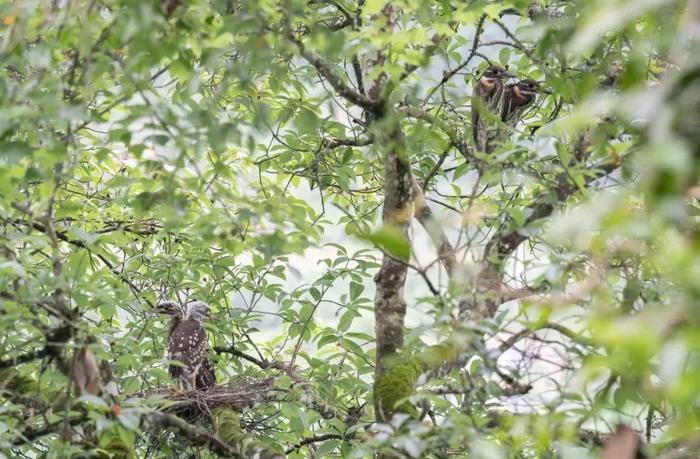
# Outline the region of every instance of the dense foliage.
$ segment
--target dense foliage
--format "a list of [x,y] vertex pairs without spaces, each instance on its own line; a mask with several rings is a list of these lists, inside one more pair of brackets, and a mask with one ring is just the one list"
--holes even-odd
[[[398,1],[298,0],[0,0],[0,448],[7,457],[474,457],[633,457],[637,445],[653,457],[696,457],[700,452],[700,234],[698,224],[700,127],[700,6],[693,0]],[[218,386],[198,394],[185,393],[170,380],[166,349],[169,321],[155,306],[164,300],[208,302],[213,313],[205,322]],[[536,79],[534,100],[524,110],[506,118],[475,97],[474,86],[494,64],[513,74],[505,83]],[[609,434],[620,424],[639,433],[627,444]],[[488,125],[490,141],[481,143],[473,128]]]

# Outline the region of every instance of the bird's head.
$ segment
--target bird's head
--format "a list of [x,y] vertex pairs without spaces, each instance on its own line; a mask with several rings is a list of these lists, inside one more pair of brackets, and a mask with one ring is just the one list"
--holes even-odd
[[183,312],[181,306],[177,303],[173,301],[164,301],[157,304],[151,311],[155,314],[162,314],[171,316],[175,317],[178,316],[182,316]]
[[551,94],[551,90],[545,87],[539,82],[530,78],[526,78],[517,82],[512,86],[512,90],[516,96],[520,97],[527,96],[534,96],[543,93],[547,94]]
[[488,87],[492,86],[498,82],[502,82],[504,79],[514,77],[516,76],[509,72],[504,68],[499,66],[493,65],[487,68],[482,75],[479,80],[480,84]]
[[188,304],[187,309],[187,319],[196,321],[201,322],[210,315],[210,306],[206,303],[199,301],[195,301]]

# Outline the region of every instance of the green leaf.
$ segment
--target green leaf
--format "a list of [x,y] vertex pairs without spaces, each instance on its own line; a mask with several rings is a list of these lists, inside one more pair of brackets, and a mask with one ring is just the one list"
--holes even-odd
[[77,281],[83,278],[89,266],[89,256],[87,252],[83,250],[84,251],[77,251],[72,254],[69,259],[66,267],[71,278]]
[[394,226],[388,225],[384,225],[377,232],[359,234],[358,237],[372,243],[381,250],[386,252],[392,256],[406,261],[410,259],[411,251],[410,244],[401,231]]
[[348,309],[341,317],[338,324],[338,329],[340,332],[344,332],[348,330],[352,323],[355,318],[361,315],[355,311]]
[[350,301],[353,301],[357,299],[361,295],[364,290],[364,285],[360,283],[354,281],[350,283]]
[[15,164],[25,157],[31,154],[32,149],[26,142],[12,141],[0,143],[0,164],[4,163],[7,164]]
[[316,457],[326,457],[332,453],[338,448],[340,444],[340,440],[329,440],[322,442],[319,446],[315,451]]
[[323,336],[319,339],[317,344],[317,348],[320,349],[328,344],[337,342],[337,338],[338,337],[333,334],[329,334],[324,336]]

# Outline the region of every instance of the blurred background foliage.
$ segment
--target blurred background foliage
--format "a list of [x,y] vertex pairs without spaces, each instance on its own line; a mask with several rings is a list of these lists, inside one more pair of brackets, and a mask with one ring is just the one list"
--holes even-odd
[[[282,397],[246,408],[239,421],[250,437],[289,457],[369,457],[381,450],[390,457],[601,457],[606,436],[622,423],[637,432],[649,457],[697,457],[700,451],[700,295],[699,172],[700,133],[700,5],[695,0],[473,1],[221,0],[0,0],[0,444],[5,457],[210,457],[222,454],[207,440],[153,432],[146,415],[163,408],[153,393],[170,385],[165,354],[168,325],[150,309],[164,299],[207,301],[214,311],[206,326],[219,382],[271,376]],[[409,262],[405,354],[420,352],[466,325],[475,336],[464,360],[416,380],[413,414],[379,425],[372,407],[374,282],[382,250]],[[447,274],[429,233],[414,220],[408,241],[380,224],[386,152],[376,140],[392,122],[403,129],[406,155],[438,227],[452,245],[458,266]],[[502,64],[518,77],[539,80],[548,89],[489,155],[473,148],[470,120],[472,84],[489,64]],[[506,292],[487,316],[463,315],[458,303],[479,293],[478,267],[489,255],[502,274]],[[101,393],[78,397],[71,388],[72,356],[87,347],[100,365]],[[380,80],[389,115],[373,122],[357,103],[338,91],[329,74],[354,91],[369,95]],[[493,237],[517,241],[504,258],[489,249]],[[241,434],[221,433],[234,444]]]

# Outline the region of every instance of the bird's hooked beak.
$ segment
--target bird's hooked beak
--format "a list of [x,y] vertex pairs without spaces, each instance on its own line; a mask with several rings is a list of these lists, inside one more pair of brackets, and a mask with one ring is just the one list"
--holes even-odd
[[533,88],[529,89],[530,88],[518,88],[520,93],[529,95],[546,94],[552,94],[551,89],[547,88],[542,85],[542,82],[536,81]]
[[146,316],[148,319],[163,316],[169,315],[170,314],[166,311],[160,308],[155,307],[151,309],[146,311]]
[[494,77],[483,77],[486,79],[490,81],[491,82],[493,82],[497,80],[502,80],[506,78],[514,78],[517,76],[516,75],[506,70],[501,70],[503,71],[500,71],[498,76]]
[[169,315],[169,312],[163,308],[155,307],[153,307],[153,308],[147,311],[146,312],[148,316]]
[[542,81],[535,81],[535,91],[538,93],[548,94],[552,94],[552,90],[544,86],[544,82]]
[[173,302],[168,301],[162,302],[157,304],[147,311],[146,312],[147,316],[169,315],[173,315],[175,312],[179,313],[179,307]]
[[550,95],[554,92],[550,89],[541,85],[541,83],[540,82],[539,91],[539,92]]

